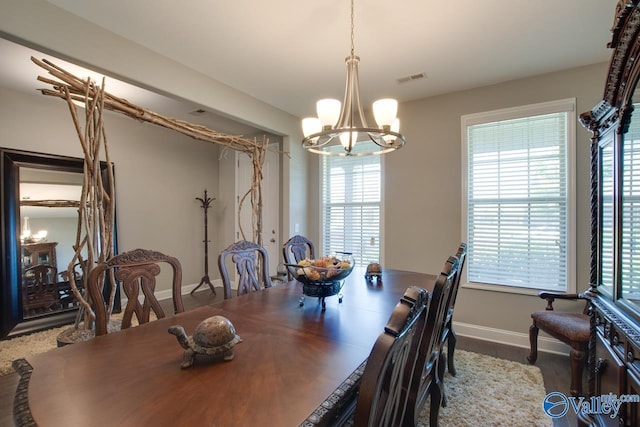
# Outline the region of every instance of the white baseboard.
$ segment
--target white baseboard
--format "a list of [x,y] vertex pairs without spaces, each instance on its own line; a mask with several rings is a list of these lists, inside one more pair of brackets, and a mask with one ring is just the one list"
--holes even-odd
[[[453,326],[457,335],[492,342],[524,348],[530,348],[529,339],[529,335],[506,330],[492,328],[454,321]],[[538,340],[538,352],[546,352],[564,355],[568,355],[570,350],[569,346],[551,337],[539,335]]]

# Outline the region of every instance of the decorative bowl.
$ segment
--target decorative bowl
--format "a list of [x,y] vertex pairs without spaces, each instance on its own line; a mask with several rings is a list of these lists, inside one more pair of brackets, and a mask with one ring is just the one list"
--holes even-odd
[[329,256],[325,256],[315,260],[306,259],[302,260],[297,264],[287,264],[287,268],[296,280],[306,285],[333,285],[343,280],[352,272],[355,262],[350,253],[338,253],[335,255]]

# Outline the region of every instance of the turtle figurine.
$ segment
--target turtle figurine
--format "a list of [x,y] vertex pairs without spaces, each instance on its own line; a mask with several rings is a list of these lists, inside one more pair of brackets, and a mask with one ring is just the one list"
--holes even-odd
[[370,263],[367,267],[365,277],[367,283],[371,284],[375,280],[377,284],[381,284],[382,278],[382,268],[380,264],[376,263]]
[[174,325],[168,328],[168,332],[176,336],[180,345],[185,349],[181,365],[182,370],[192,365],[197,354],[205,355],[229,361],[234,358],[234,352],[233,347],[242,340],[236,333],[234,326],[227,318],[219,315],[215,315],[204,320],[196,327],[192,336],[188,337],[182,325]]

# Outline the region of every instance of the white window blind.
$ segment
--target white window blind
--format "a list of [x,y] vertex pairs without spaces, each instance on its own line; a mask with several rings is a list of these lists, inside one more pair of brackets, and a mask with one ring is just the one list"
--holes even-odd
[[[640,165],[640,120],[631,120],[628,132],[623,137],[623,164],[622,223],[621,262],[621,275],[623,294],[624,298],[640,300]],[[640,105],[634,104],[635,112],[640,111]]]
[[336,252],[352,252],[357,265],[365,266],[372,262],[380,262],[380,234],[381,198],[381,156],[346,157],[334,156],[322,156],[322,241],[325,254]]
[[569,164],[570,117],[567,111],[556,111],[545,114],[543,108],[536,108],[533,115],[526,107],[519,118],[517,111],[509,110],[508,119],[498,120],[505,112],[488,113],[480,120],[463,120],[466,136],[466,233],[469,249],[467,275],[467,282],[511,287],[567,291],[571,263],[569,257],[572,246],[570,235]]

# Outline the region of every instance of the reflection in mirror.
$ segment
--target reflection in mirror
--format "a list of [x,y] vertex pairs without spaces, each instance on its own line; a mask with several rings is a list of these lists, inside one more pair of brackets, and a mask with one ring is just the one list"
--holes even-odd
[[601,164],[600,171],[601,175],[599,179],[601,194],[599,198],[601,205],[600,207],[601,215],[600,219],[601,223],[599,227],[601,231],[600,242],[600,263],[599,280],[601,288],[604,292],[612,293],[613,287],[613,266],[614,218],[613,214],[614,200],[613,190],[614,186],[614,170],[613,166],[614,154],[614,150],[613,135],[611,134],[608,138],[604,138],[600,143],[599,150],[599,160]]
[[[23,314],[25,319],[58,311],[72,310],[78,305],[70,287],[67,269],[74,254],[73,246],[76,238],[79,202],[81,197],[83,177],[82,173],[19,167],[20,224],[21,259]],[[74,273],[78,284],[82,284],[82,269],[76,268]]]
[[[73,247],[76,243],[78,210],[83,178],[84,159],[0,148],[1,191],[0,195],[1,225],[0,232],[0,334],[1,339],[72,323],[75,319],[78,308],[69,284],[68,266],[74,254]],[[83,269],[76,266],[73,273],[81,289]],[[101,162],[102,179],[106,183],[109,178],[106,162]],[[119,293],[117,289],[115,310],[119,311]],[[117,254],[116,238],[114,234],[114,249]]]
[[623,135],[622,146],[622,217],[621,240],[621,262],[620,283],[621,297],[636,306],[636,310],[640,309],[640,250],[640,117],[640,106],[635,99],[631,101],[634,107],[627,132]]

